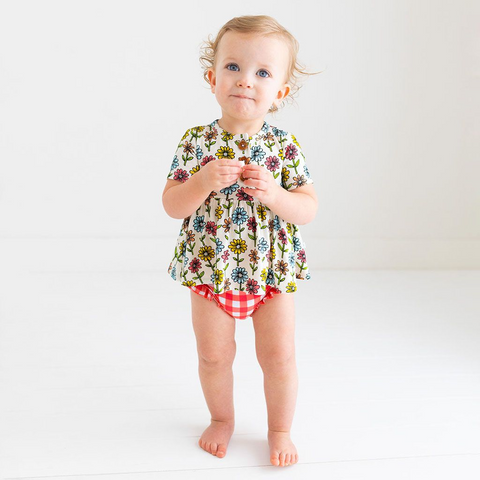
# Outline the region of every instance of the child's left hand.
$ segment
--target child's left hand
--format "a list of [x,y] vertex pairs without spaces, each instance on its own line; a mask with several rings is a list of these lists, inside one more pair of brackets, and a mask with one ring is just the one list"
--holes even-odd
[[274,204],[278,191],[279,187],[271,173],[261,166],[254,164],[246,164],[240,177],[244,182],[245,185],[244,192],[256,198],[262,203],[268,206]]

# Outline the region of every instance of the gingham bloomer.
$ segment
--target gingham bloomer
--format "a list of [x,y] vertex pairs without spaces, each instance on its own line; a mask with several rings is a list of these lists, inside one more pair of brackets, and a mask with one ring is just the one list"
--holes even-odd
[[[239,178],[236,183],[211,193],[192,215],[184,219],[176,244],[174,255],[168,269],[171,278],[187,286],[205,284],[213,285],[216,294],[231,290],[257,294],[263,294],[268,284],[282,293],[294,293],[297,288],[297,280],[310,278],[307,262],[305,245],[297,225],[286,222],[261,202],[244,192],[244,182]],[[219,127],[218,119],[208,125],[193,127],[186,131],[178,146],[167,178],[185,182],[209,162],[219,159],[233,159],[262,166],[272,174],[277,184],[290,191],[301,186],[312,183],[301,148],[294,135],[264,122],[262,129],[252,137],[244,133],[232,134]]]

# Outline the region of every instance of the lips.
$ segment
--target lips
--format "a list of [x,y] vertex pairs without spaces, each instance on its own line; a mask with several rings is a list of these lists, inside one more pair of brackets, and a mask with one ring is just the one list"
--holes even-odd
[[254,100],[250,97],[249,97],[242,95],[233,95],[234,97],[239,98],[245,99],[249,99]]

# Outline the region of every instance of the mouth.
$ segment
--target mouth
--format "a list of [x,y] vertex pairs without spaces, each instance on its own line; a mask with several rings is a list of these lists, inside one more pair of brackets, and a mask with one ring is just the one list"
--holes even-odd
[[253,100],[253,98],[242,95],[232,95],[233,97],[242,99],[246,99]]

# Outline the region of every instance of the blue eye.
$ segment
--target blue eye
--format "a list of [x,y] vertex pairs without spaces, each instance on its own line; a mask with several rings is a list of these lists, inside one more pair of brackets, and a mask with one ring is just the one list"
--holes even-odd
[[[236,64],[229,64],[225,67],[228,69],[232,71],[238,71],[238,67]],[[234,69],[233,70],[229,67],[234,67]],[[237,70],[235,70],[236,68]]]
[[[261,77],[266,78],[270,76],[269,72],[265,70],[261,70],[257,73],[259,73]],[[267,74],[265,75],[261,74],[263,73]]]

